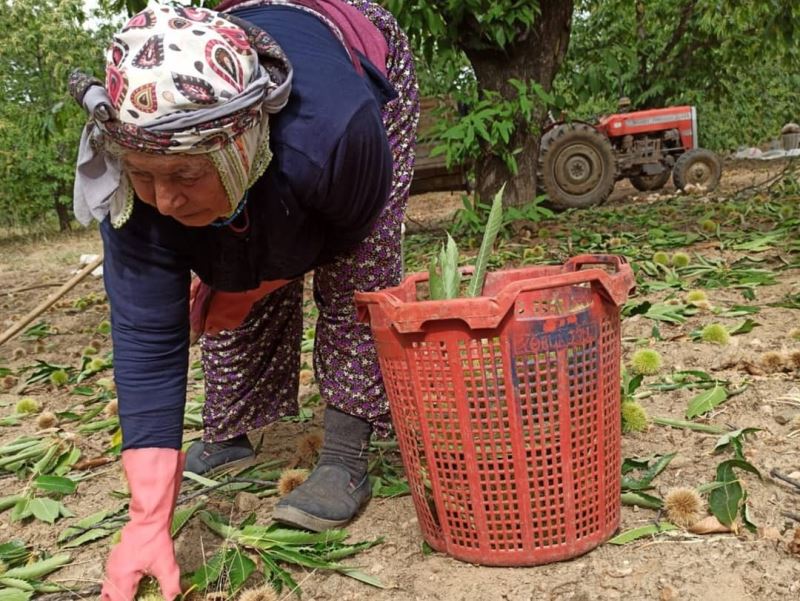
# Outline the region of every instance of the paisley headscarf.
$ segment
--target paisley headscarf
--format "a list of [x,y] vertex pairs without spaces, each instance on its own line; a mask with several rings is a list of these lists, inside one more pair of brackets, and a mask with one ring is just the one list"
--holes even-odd
[[83,133],[76,172],[74,206],[76,218],[86,225],[92,217],[101,220],[110,214],[113,226],[119,227],[127,220],[133,205],[133,189],[120,167],[120,155],[127,150],[158,154],[206,154],[217,168],[229,199],[231,215],[236,213],[248,188],[261,176],[270,162],[268,114],[280,111],[288,100],[292,76],[291,65],[282,50],[268,34],[235,17],[205,9],[162,5],[153,1],[116,34],[108,51],[105,84],[77,72],[70,77],[71,94],[87,109],[91,118]]

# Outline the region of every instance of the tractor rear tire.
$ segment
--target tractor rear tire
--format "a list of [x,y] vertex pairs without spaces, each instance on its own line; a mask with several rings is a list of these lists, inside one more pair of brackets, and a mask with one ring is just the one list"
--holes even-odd
[[604,202],[613,190],[617,177],[617,165],[613,150],[607,137],[588,124],[582,123],[569,123],[559,125],[548,131],[542,138],[539,152],[538,169],[542,185],[552,204],[559,208],[584,208]]
[[688,151],[679,157],[673,168],[673,183],[677,189],[684,190],[688,184],[702,187],[703,191],[713,191],[719,183],[721,177],[722,165],[718,156],[710,150],[698,148]]
[[671,173],[668,168],[664,171],[656,174],[643,174],[632,176],[629,178],[632,185],[638,190],[644,192],[661,189],[669,179]]

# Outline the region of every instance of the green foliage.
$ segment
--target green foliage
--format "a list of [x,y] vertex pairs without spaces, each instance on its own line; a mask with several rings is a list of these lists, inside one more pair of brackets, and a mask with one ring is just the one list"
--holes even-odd
[[800,83],[800,72],[795,68],[800,52],[792,36],[800,24],[800,6],[790,0],[767,2],[719,4],[710,0],[660,0],[653,2],[621,0],[583,0],[577,1],[568,55],[555,87],[570,98],[570,115],[584,118],[615,111],[617,98],[622,95],[629,97],[635,109],[674,104],[693,104],[699,108],[701,145],[715,149],[735,149],[738,145],[757,143],[776,136],[784,123],[796,117],[796,91]]
[[57,218],[62,230],[69,226],[74,169],[79,139],[85,117],[82,111],[69,96],[66,83],[70,69],[77,67],[101,73],[102,55],[109,36],[105,25],[88,22],[81,0],[16,0],[0,12],[0,87],[3,91],[3,101],[0,105],[0,173],[4,184],[0,189],[0,225],[28,224],[47,218]]

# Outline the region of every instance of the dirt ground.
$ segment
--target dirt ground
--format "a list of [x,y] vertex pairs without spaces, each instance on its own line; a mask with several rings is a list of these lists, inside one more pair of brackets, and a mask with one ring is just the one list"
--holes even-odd
[[[698,369],[737,383],[750,382],[745,391],[719,407],[708,421],[718,425],[760,428],[746,443],[747,458],[760,470],[763,479],[745,475],[752,521],[760,527],[758,533],[693,535],[680,531],[619,546],[604,544],[582,556],[554,564],[520,568],[491,568],[467,564],[439,554],[425,554],[411,497],[375,498],[348,529],[354,542],[382,536],[385,542],[347,561],[381,580],[386,588],[376,589],[337,574],[294,570],[305,600],[460,600],[689,601],[776,601],[800,598],[800,557],[787,549],[797,523],[782,513],[800,514],[800,491],[769,476],[773,467],[800,480],[800,436],[789,436],[800,410],[783,397],[800,394],[796,373],[746,373],[742,366],[755,361],[765,350],[800,350],[800,342],[787,339],[787,330],[798,325],[797,310],[765,306],[798,289],[798,269],[781,272],[778,284],[759,288],[759,327],[722,349],[693,341],[686,335],[705,321],[700,314],[678,326],[662,327],[671,339],[657,344],[667,370]],[[101,244],[95,231],[59,236],[0,240],[0,329],[6,329],[71,276],[82,254],[101,252]],[[102,354],[111,350],[110,338],[95,332],[107,317],[107,305],[101,302],[76,310],[76,300],[104,297],[101,279],[89,277],[42,317],[59,332],[40,341],[17,338],[0,347],[0,366],[18,370],[39,360],[78,366],[82,350],[93,340]],[[647,432],[622,436],[622,457],[643,457],[678,452],[666,470],[656,478],[654,493],[662,497],[673,486],[697,486],[712,481],[719,458],[711,453],[719,436],[654,426]],[[10,523],[9,512],[0,513],[0,543],[16,538],[55,553],[58,534],[68,525],[93,512],[121,504],[110,492],[123,488],[118,462],[85,472],[77,493],[63,499],[77,517],[60,520],[53,526],[37,521]],[[98,584],[110,542],[105,539],[72,550],[74,562],[50,579],[83,588]],[[320,431],[320,406],[308,422],[278,422],[265,429],[260,459],[292,459],[299,434]],[[219,543],[219,539],[195,519],[177,537],[177,555],[183,571],[195,570]],[[412,198],[408,218],[425,230],[447,222],[461,203],[460,194],[438,194]],[[10,414],[20,396],[33,396],[50,411],[61,411],[81,401],[66,390],[37,385],[20,394],[18,384],[0,393],[0,417]],[[254,507],[260,523],[268,523],[275,498],[257,499],[243,495],[234,502],[213,495],[208,504],[235,517]],[[740,165],[727,168],[722,185],[729,194],[775,174],[776,165]],[[642,402],[650,414],[681,419],[690,391],[657,392]],[[653,323],[638,316],[623,321],[623,362],[628,359],[637,339],[649,336]],[[80,435],[76,442],[86,458],[102,456],[109,445],[109,433]],[[625,204],[654,202],[658,195],[643,195],[621,184],[608,204],[609,209],[624,209]],[[623,506],[621,531],[654,522],[656,511]],[[36,430],[33,420],[25,419],[20,426],[0,427],[0,445]],[[739,293],[725,288],[708,291],[711,304],[725,306],[741,302]],[[0,480],[4,496],[19,492],[25,484],[9,476]],[[313,383],[301,386],[301,402],[316,392]],[[202,390],[202,383],[190,379],[190,397]],[[647,296],[648,300],[662,300],[664,292]],[[720,319],[730,326],[742,319]]]

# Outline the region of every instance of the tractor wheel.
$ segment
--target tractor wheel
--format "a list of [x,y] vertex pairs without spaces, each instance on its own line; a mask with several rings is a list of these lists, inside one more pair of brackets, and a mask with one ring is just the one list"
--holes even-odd
[[661,189],[665,185],[669,178],[671,173],[669,169],[657,174],[643,174],[632,176],[629,178],[632,185],[638,190],[644,192]]
[[541,140],[538,163],[539,176],[551,202],[559,208],[583,208],[604,202],[613,190],[617,174],[616,160],[610,143],[607,137],[588,124],[580,123],[571,123],[558,125],[546,133]]
[[698,148],[688,151],[679,157],[673,169],[673,182],[676,188],[682,190],[688,185],[701,186],[706,191],[714,190],[720,181],[722,166],[720,160],[716,154],[706,149]]

